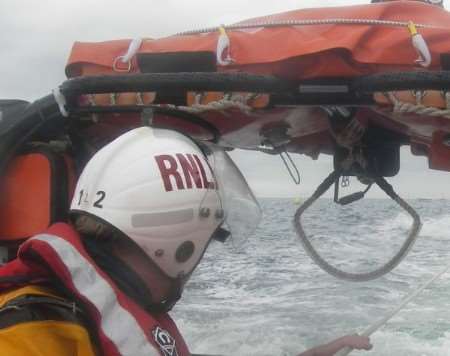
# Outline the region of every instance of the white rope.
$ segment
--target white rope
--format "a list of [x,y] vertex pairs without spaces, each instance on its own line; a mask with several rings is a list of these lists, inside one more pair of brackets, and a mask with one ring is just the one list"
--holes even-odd
[[220,100],[211,102],[207,104],[194,104],[190,106],[178,106],[169,104],[167,105],[161,105],[161,107],[169,108],[187,112],[190,113],[196,114],[209,111],[224,111],[230,109],[238,109],[246,114],[250,115],[253,109],[253,108],[242,102],[237,100],[230,100],[222,99]]
[[217,63],[220,65],[225,66],[233,63],[233,59],[231,58],[230,51],[230,40],[223,26],[222,25],[219,29],[220,34],[217,41],[216,56]]
[[[389,92],[384,94],[390,101],[393,105],[393,112],[402,114],[409,113],[414,113],[414,114],[430,116],[435,117],[444,117],[450,119],[450,106],[445,109],[441,109],[420,104],[419,105],[400,101],[393,92]],[[446,93],[447,105],[450,104],[450,100]]]
[[[410,22],[404,21],[396,21],[372,19],[336,18],[332,18],[328,19],[315,19],[295,20],[273,21],[262,21],[245,24],[227,25],[222,27],[226,30],[233,30],[248,29],[262,27],[262,28],[269,27],[303,26],[316,25],[361,25],[399,27],[407,27]],[[213,27],[181,32],[176,34],[176,36],[191,35],[219,31],[220,26],[218,27]],[[442,28],[437,26],[429,24],[414,24],[418,28]]]
[[122,62],[123,63],[128,63],[135,55],[141,46],[142,42],[142,39],[140,38],[134,38],[130,43],[127,51],[125,55],[121,56],[120,59]]
[[450,109],[450,92],[444,92],[444,96],[446,104],[446,108],[449,109]]
[[191,106],[179,106],[178,109],[181,110],[193,113],[199,113],[207,111],[224,111],[228,109],[237,109],[247,114],[251,114],[252,108],[246,104],[240,101],[236,100],[230,100],[222,99],[220,100],[211,102],[207,104],[195,104]]
[[[255,98],[255,93],[250,93],[246,95],[233,96],[230,100],[228,97],[215,101],[210,102],[207,104],[201,104],[198,102],[202,99],[197,96],[195,98],[195,103],[190,106],[179,106],[171,104],[152,104],[152,107],[156,107],[173,109],[195,114],[211,111],[225,111],[229,109],[237,109],[248,115],[251,115],[254,109],[245,103]],[[110,105],[116,105],[117,101],[116,93],[110,93]],[[144,105],[142,93],[137,93],[136,100],[138,105]],[[91,98],[90,97],[89,104],[95,107],[95,99]]]
[[415,62],[424,67],[429,67],[432,60],[430,51],[426,42],[422,35],[418,32],[416,26],[411,20],[408,25],[408,28],[410,32],[411,36],[412,43],[419,56],[419,57]]
[[201,99],[201,95],[197,94],[195,97],[195,103],[190,106],[179,106],[168,104],[161,105],[161,107],[169,108],[187,112],[189,113],[196,114],[205,112],[210,111],[219,111],[223,112],[229,109],[237,109],[248,115],[251,115],[254,109],[246,103],[255,98],[255,93],[250,93],[246,95],[235,95],[231,97],[227,95],[222,99],[205,104],[200,104]]
[[137,105],[144,105],[144,101],[143,98],[142,93],[138,92],[136,94],[136,99]]
[[[450,263],[444,269],[436,274],[429,280],[422,285],[416,290],[412,293],[406,298],[404,300],[400,305],[393,309],[383,318],[377,321],[373,324],[368,327],[361,335],[364,336],[369,336],[379,329],[379,328],[383,326],[393,317],[400,311],[411,301],[416,297],[442,275],[447,272],[450,268]],[[338,352],[335,356],[347,356],[353,349],[348,347]]]
[[110,93],[110,105],[112,106],[116,105],[116,103],[117,99],[116,101],[118,94],[116,93]]
[[[134,38],[130,43],[126,53],[115,58],[113,62],[113,70],[117,72],[130,72],[131,70],[131,60],[136,54],[140,48],[143,41],[141,38]],[[119,60],[122,64],[126,64],[126,68],[120,68],[118,65]]]
[[[91,106],[95,106],[96,104],[95,99],[95,95],[91,94],[88,94],[87,97],[88,101]],[[94,113],[92,115],[91,113],[92,120],[94,123],[98,123],[98,114]]]

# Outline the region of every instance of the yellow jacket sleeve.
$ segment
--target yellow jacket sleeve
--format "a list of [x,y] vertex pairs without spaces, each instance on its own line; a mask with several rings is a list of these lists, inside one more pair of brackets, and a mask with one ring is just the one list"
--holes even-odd
[[75,304],[60,297],[52,291],[38,286],[27,286],[20,288],[0,293],[0,355],[17,356],[95,356],[96,352],[88,331],[83,324],[82,318],[78,314],[78,310]]
[[11,356],[95,356],[89,335],[84,327],[73,323],[48,320],[50,321],[37,321],[20,323],[16,325],[0,330],[0,354]]

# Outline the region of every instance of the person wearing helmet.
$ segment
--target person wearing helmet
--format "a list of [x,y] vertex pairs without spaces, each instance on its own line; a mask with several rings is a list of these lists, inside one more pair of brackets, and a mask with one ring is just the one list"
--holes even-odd
[[[142,127],[125,133],[98,151],[88,162],[78,180],[71,206],[71,224],[59,223],[52,225],[48,230],[29,239],[21,245],[17,258],[0,269],[0,349],[4,355],[75,355],[80,356],[103,355],[143,355],[186,356],[191,354],[176,326],[167,313],[180,298],[184,285],[201,259],[210,241],[215,238],[223,241],[230,233],[235,238],[244,237],[253,231],[260,219],[260,209],[243,176],[225,152],[213,146],[200,147],[191,139],[175,131]],[[353,335],[344,337],[305,352],[300,355],[332,355],[345,346],[361,349],[370,349],[369,338]]]

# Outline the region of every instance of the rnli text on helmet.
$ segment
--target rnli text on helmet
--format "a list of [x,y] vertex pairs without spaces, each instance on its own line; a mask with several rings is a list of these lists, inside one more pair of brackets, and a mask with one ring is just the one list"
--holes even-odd
[[[205,169],[201,159],[195,154],[185,154],[177,153],[175,156],[166,154],[167,155],[157,155],[155,157],[164,185],[166,191],[171,191],[174,189],[170,177],[173,177],[176,184],[176,188],[179,190],[186,189],[193,189],[193,181],[196,188],[201,189],[214,189],[215,187],[214,182],[208,181]],[[185,178],[183,183],[182,174]]]

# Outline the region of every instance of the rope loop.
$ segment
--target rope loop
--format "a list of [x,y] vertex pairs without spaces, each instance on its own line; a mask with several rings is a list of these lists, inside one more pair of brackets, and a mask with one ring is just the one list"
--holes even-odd
[[382,177],[373,177],[374,182],[392,199],[413,218],[413,222],[407,238],[397,253],[384,265],[372,271],[365,273],[351,273],[343,271],[326,262],[313,246],[306,234],[301,223],[301,218],[304,212],[321,196],[328,190],[330,186],[340,178],[341,174],[340,170],[335,170],[323,181],[309,199],[306,200],[297,210],[294,217],[294,227],[306,252],[319,267],[331,275],[337,278],[354,282],[360,282],[372,280],[380,277],[389,272],[399,264],[407,254],[416,240],[421,228],[421,224],[420,217],[414,209],[409,204],[396,194],[391,185]]

